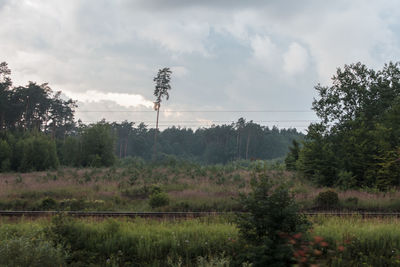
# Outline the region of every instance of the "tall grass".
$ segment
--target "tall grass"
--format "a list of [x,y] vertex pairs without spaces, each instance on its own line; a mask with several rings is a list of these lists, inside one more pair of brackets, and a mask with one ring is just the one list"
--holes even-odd
[[[207,218],[188,220],[160,221],[156,220],[134,219],[125,220],[117,219],[98,220],[90,219],[75,219],[59,217],[51,222],[47,219],[32,221],[27,220],[17,221],[0,221],[0,266],[63,266],[67,264],[74,266],[212,266],[213,261],[215,265],[228,266],[229,259],[237,255],[241,248],[238,244],[238,231],[235,225],[223,218]],[[309,234],[310,240],[316,240],[317,236],[329,243],[327,257],[323,264],[330,266],[400,266],[400,219],[363,219],[359,217],[342,218],[330,217],[316,217],[311,219],[313,226]]]
[[0,254],[4,258],[0,260],[0,264],[10,262],[15,254],[6,255],[11,251],[5,250],[11,242],[27,244],[24,245],[19,244],[20,250],[29,255],[29,250],[36,246],[36,254],[31,256],[40,259],[44,247],[48,246],[49,259],[57,258],[73,266],[104,266],[108,264],[116,266],[165,266],[169,264],[182,262],[186,266],[195,265],[199,258],[217,258],[223,255],[229,256],[234,254],[237,245],[238,234],[235,226],[221,219],[202,219],[167,221],[146,220],[142,219],[128,220],[122,220],[110,219],[101,221],[91,220],[80,220],[63,217],[56,217],[49,227],[49,222],[44,220],[31,222],[23,221],[17,224],[12,222],[1,222],[0,229]]
[[361,217],[341,218],[332,217],[328,218],[319,217],[313,219],[313,235],[323,237],[330,243],[343,245],[345,249],[342,253],[334,255],[330,259],[330,266],[400,266],[400,220],[395,218],[389,219],[376,218],[372,219],[362,219]]

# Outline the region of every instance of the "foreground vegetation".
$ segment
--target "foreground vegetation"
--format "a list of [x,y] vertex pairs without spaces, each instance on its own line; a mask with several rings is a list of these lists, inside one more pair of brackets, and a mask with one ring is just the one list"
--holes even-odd
[[[228,266],[233,264],[235,255],[239,254],[243,244],[239,244],[239,235],[237,227],[223,218],[216,218],[172,221],[126,220],[109,219],[100,221],[58,217],[50,222],[46,219],[32,221],[25,219],[18,221],[3,220],[0,225],[0,266],[64,266],[68,264],[75,266],[142,266],[146,265],[157,266],[185,266],[189,265],[206,266]],[[297,249],[292,257],[301,256],[298,260],[308,263],[336,266],[400,266],[400,220],[394,219],[332,218],[321,217],[312,219],[312,228],[306,233],[308,242],[296,235],[288,241]]]

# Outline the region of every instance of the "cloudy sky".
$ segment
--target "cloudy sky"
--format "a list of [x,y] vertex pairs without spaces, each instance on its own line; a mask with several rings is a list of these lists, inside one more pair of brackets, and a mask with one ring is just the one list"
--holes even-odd
[[170,99],[162,103],[160,125],[204,126],[214,123],[228,123],[241,117],[264,124],[303,129],[315,116],[310,110],[315,91],[313,87],[318,83],[328,85],[337,67],[360,61],[372,68],[381,68],[385,62],[400,60],[400,2],[395,0],[370,1],[366,0],[339,1],[285,0],[280,1],[264,0],[243,1],[235,0],[69,0],[0,0],[0,61],[6,61],[11,69],[14,85],[24,85],[31,81],[41,83],[48,82],[54,90],[62,90],[68,97],[79,100],[77,116],[85,122],[93,122],[101,119],[116,120],[144,121],[150,126],[154,125],[155,114],[152,110],[154,84],[152,80],[159,68],[169,67],[173,70]]

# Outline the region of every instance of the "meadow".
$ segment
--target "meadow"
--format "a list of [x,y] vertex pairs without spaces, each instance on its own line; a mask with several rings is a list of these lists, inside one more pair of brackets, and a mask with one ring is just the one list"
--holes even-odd
[[[352,190],[317,187],[307,180],[300,177],[294,172],[286,171],[283,164],[278,161],[239,161],[224,165],[201,165],[189,162],[169,162],[154,164],[131,158],[113,167],[105,168],[60,168],[54,171],[22,173],[0,173],[0,210],[120,211],[242,211],[238,200],[241,193],[248,194],[252,189],[252,180],[257,173],[264,173],[271,181],[287,185],[302,210],[381,211],[400,211],[399,191],[393,190],[384,192],[371,188]],[[245,241],[240,239],[235,217],[231,214],[187,220],[111,219],[78,219],[62,215],[51,218],[34,219],[1,219],[0,224],[0,266],[67,266],[237,266],[237,257],[247,245]],[[287,237],[288,244],[294,249],[293,259],[302,266],[400,266],[400,219],[364,219],[360,217],[332,218],[318,216],[309,218],[312,226],[305,234]],[[316,201],[320,193],[333,189],[338,195],[338,202],[328,207],[322,206]],[[243,266],[251,266],[250,262]]]
[[[288,184],[295,195],[296,200],[303,210],[322,210],[328,208],[319,206],[315,201],[319,193],[326,191],[332,188],[317,187],[309,181],[298,176],[293,172],[286,171],[283,164],[278,161],[239,161],[224,165],[201,165],[189,162],[180,162],[174,161],[158,164],[146,163],[139,159],[131,158],[114,167],[106,168],[73,168],[61,167],[57,170],[42,172],[18,173],[0,173],[0,210],[76,210],[99,211],[238,211],[240,208],[236,200],[240,194],[249,192],[254,171],[261,170],[268,172],[271,179]],[[373,188],[351,189],[345,190],[334,188],[338,195],[340,201],[329,207],[330,210],[355,211],[382,211],[389,212],[400,211],[400,192],[395,189],[383,192]]]
[[[150,266],[229,266],[233,259],[245,244],[239,242],[238,231],[235,225],[225,218],[219,217],[183,220],[108,219],[104,220],[84,219],[74,219],[61,216],[50,219],[31,220],[25,219],[15,221],[3,219],[0,224],[0,266]],[[311,219],[313,226],[307,233],[307,242],[293,238],[289,241],[297,248],[294,257],[301,255],[300,266],[308,266],[312,264],[319,266],[400,266],[400,219],[363,219],[359,217],[341,218],[316,217]]]

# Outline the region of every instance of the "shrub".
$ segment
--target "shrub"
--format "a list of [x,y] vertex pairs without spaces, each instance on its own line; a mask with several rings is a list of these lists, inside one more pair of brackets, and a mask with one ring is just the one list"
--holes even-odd
[[318,195],[315,200],[315,202],[318,207],[327,208],[332,208],[338,206],[339,202],[338,194],[335,191],[331,190],[326,190],[328,191],[320,192]]
[[57,202],[52,198],[46,198],[41,201],[40,208],[44,210],[53,210],[57,208]]
[[285,233],[285,236],[304,232],[308,229],[309,224],[305,217],[298,212],[298,207],[294,201],[294,197],[290,193],[288,187],[284,185],[273,185],[266,173],[262,172],[252,180],[252,192],[247,195],[243,195],[240,201],[242,205],[243,209],[246,213],[239,214],[237,222],[241,239],[243,250],[236,259],[236,263],[251,262],[256,266],[289,266],[293,263],[293,249],[282,234]]
[[155,208],[165,206],[169,204],[169,196],[164,192],[157,192],[159,193],[154,193],[150,195],[149,203],[152,208]]
[[59,247],[53,247],[51,242],[44,240],[35,238],[21,237],[16,238],[3,240],[0,243],[0,266],[33,266],[31,267],[64,266],[65,264],[64,255],[65,255],[64,251]]

